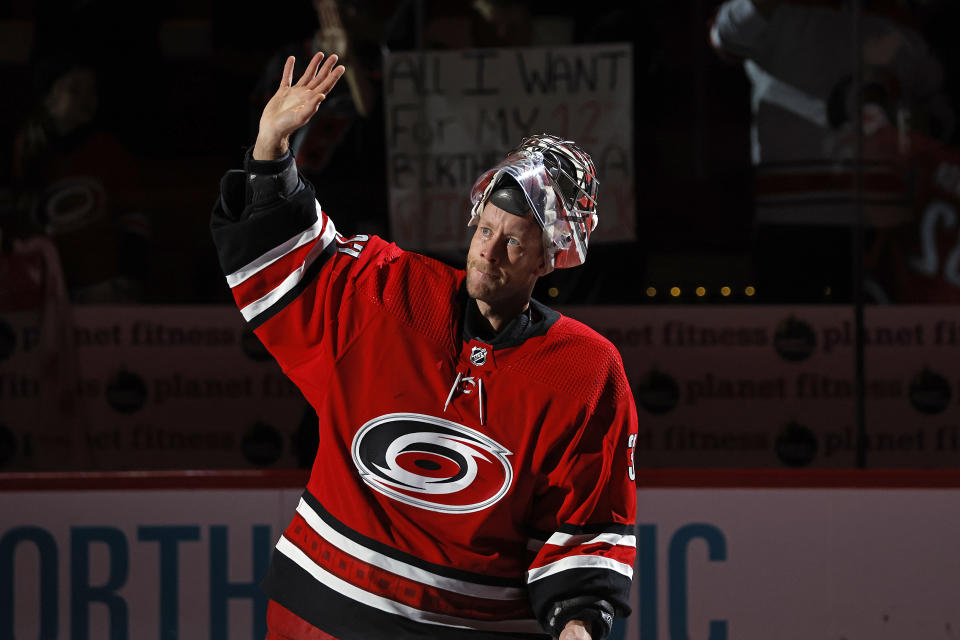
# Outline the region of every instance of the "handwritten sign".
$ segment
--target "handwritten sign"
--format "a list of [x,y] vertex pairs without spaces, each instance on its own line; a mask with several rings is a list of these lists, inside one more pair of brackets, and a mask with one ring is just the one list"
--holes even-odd
[[629,44],[530,48],[508,48],[389,54],[385,62],[386,132],[392,239],[403,248],[438,251],[460,250],[467,246],[470,233],[466,225],[470,208],[469,194],[474,181],[528,135],[544,132],[575,141],[591,154],[599,176],[599,226],[592,239],[625,241],[635,239],[634,164],[632,142],[632,53]]

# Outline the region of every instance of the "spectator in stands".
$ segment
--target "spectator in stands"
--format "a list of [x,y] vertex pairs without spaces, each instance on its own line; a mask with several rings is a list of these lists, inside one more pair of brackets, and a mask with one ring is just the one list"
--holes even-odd
[[[835,298],[847,298],[852,263],[850,230],[855,221],[854,172],[858,162],[855,129],[857,104],[862,104],[863,141],[863,204],[869,229],[867,258],[880,247],[878,230],[890,230],[909,222],[913,215],[907,169],[908,141],[918,127],[936,137],[949,135],[954,118],[942,92],[943,70],[916,25],[906,2],[866,1],[861,23],[862,95],[854,95],[855,54],[853,18],[849,3],[833,0],[728,0],[719,7],[710,31],[710,43],[725,57],[742,61],[751,87],[751,138],[755,180],[756,253],[760,298],[767,301],[794,302],[822,300],[825,291],[832,291]],[[876,302],[889,299],[876,278],[867,282],[867,295]]]
[[98,118],[100,103],[97,72],[94,63],[72,52],[58,52],[37,63],[36,106],[16,132],[11,151],[10,197],[0,219],[9,241],[39,234],[48,235],[58,249],[70,297],[75,302],[133,302],[142,298],[146,273],[146,251],[149,229],[146,216],[138,212],[138,178],[134,159]]
[[[331,95],[325,105],[325,109],[292,137],[291,148],[301,172],[314,184],[336,187],[322,190],[328,195],[322,205],[332,211],[357,211],[357,217],[347,221],[346,233],[352,233],[354,226],[380,234],[387,234],[387,209],[385,147],[381,93],[381,44],[384,25],[390,6],[379,0],[311,0],[317,19],[317,28],[306,38],[287,43],[270,58],[251,94],[250,117],[250,135],[255,135],[259,125],[259,115],[275,90],[275,80],[280,74],[286,59],[292,54],[303,67],[316,50],[335,52],[346,64],[345,82],[349,90]],[[341,194],[350,193],[349,202]],[[303,68],[299,67],[294,73],[302,73]],[[355,169],[364,166],[362,173]]]

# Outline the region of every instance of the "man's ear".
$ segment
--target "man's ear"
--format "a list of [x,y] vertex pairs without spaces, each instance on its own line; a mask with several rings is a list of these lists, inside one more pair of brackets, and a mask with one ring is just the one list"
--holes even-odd
[[550,267],[549,267],[545,258],[542,258],[537,270],[538,277],[542,277],[551,271]]

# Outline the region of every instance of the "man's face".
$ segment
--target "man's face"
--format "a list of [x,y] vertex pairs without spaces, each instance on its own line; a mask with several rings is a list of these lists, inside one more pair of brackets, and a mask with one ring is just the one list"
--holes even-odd
[[86,67],[75,67],[57,79],[48,92],[45,103],[48,112],[56,125],[58,133],[65,135],[93,120],[98,107],[98,99],[96,77],[93,71]]
[[466,283],[468,295],[496,309],[513,307],[519,304],[521,309],[531,295],[537,278],[545,273],[546,269],[540,228],[530,215],[523,217],[511,214],[488,202],[482,211],[467,256],[467,270]]

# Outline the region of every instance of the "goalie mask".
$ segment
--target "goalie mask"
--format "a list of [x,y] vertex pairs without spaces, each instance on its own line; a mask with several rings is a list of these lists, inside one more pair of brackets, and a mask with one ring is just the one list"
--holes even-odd
[[540,134],[526,138],[497,165],[484,173],[477,179],[471,191],[472,210],[469,226],[477,225],[482,209],[493,195],[494,204],[507,211],[519,215],[530,209],[542,231],[544,253],[549,265],[554,268],[566,268],[580,265],[585,261],[590,234],[597,225],[597,196],[598,182],[591,157],[572,141],[565,141],[552,135]]

